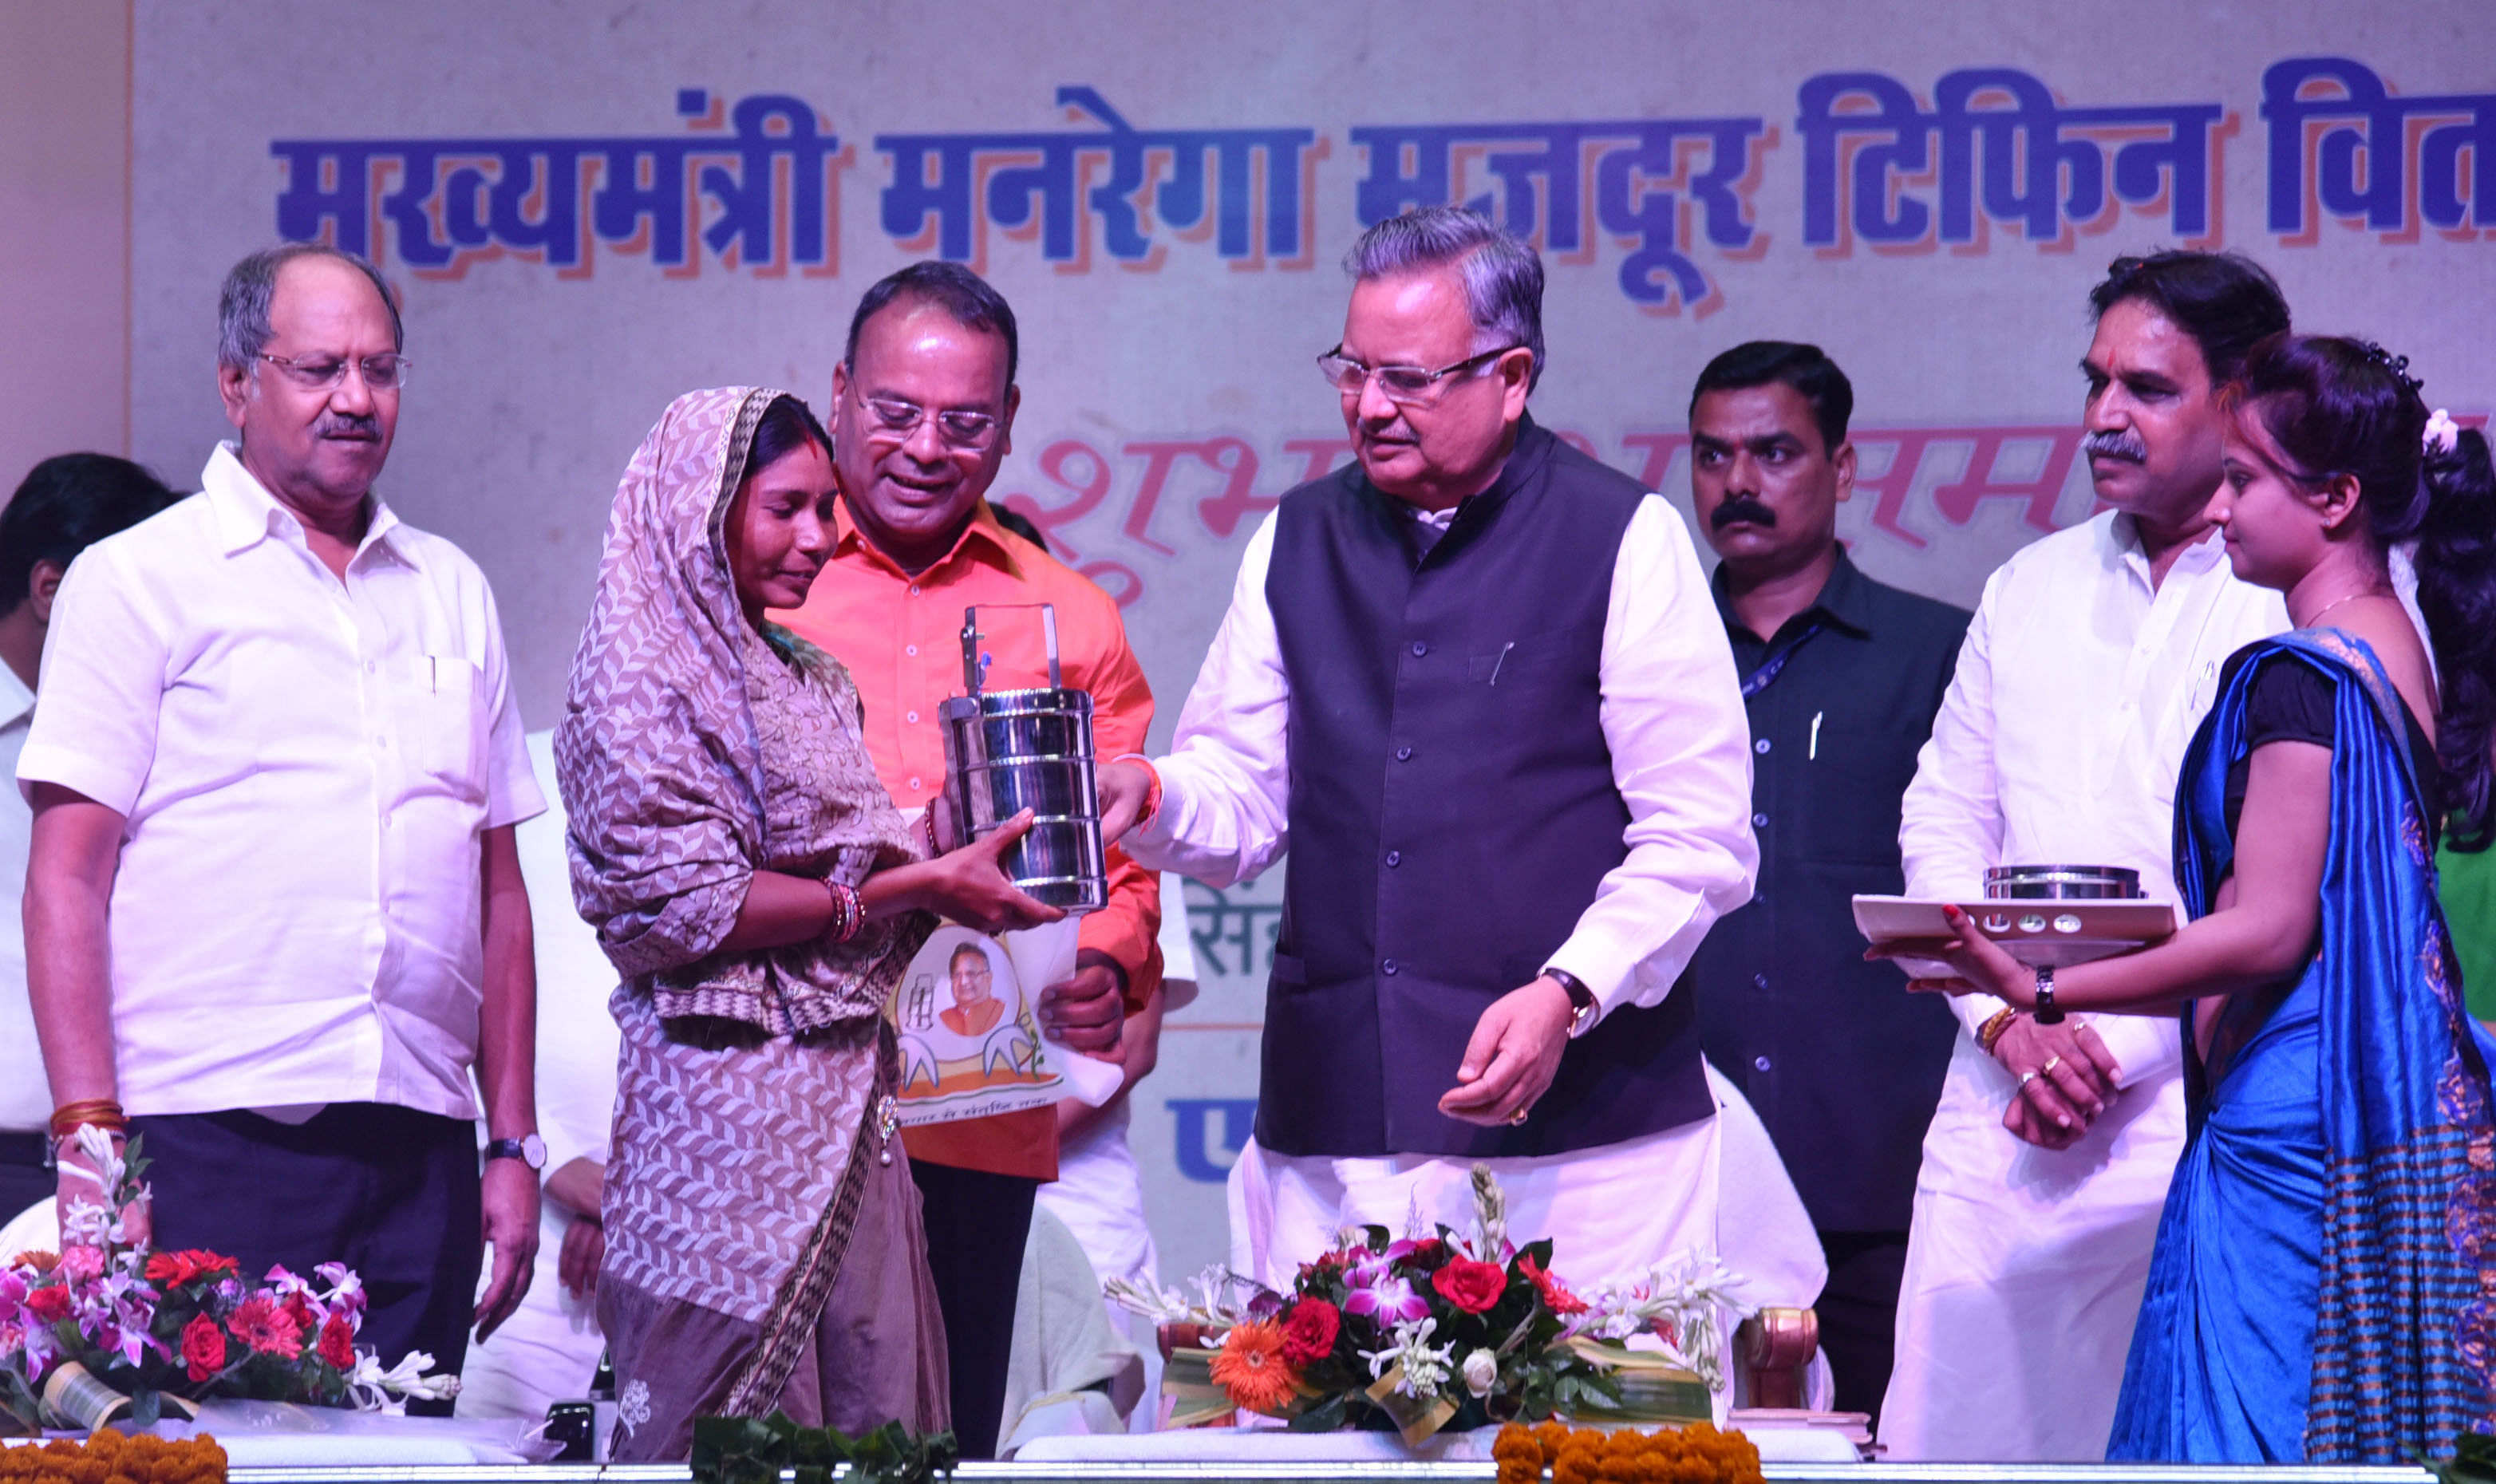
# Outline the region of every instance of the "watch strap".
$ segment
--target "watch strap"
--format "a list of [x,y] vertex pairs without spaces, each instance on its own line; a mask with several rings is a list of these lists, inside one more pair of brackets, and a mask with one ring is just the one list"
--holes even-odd
[[[506,1138],[491,1140],[484,1147],[484,1158],[487,1160],[499,1159],[512,1159],[520,1160],[534,1169],[541,1168],[544,1162],[543,1144],[533,1135],[525,1138]],[[540,1153],[536,1159],[531,1159],[531,1144],[537,1142]]]
[[1590,988],[1570,972],[1547,966],[1543,973],[1560,985],[1568,995],[1574,1009],[1568,1033],[1573,1036],[1580,1033],[1599,1008],[1599,1003]]
[[2055,1003],[2054,969],[2049,965],[2038,965],[2034,969],[2036,1004],[2033,1019],[2040,1025],[2060,1024],[2065,1018],[2065,1013]]

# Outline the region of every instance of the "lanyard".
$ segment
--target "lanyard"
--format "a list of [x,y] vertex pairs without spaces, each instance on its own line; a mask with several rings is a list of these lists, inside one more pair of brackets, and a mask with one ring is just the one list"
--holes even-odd
[[1823,624],[1816,620],[1800,634],[1767,660],[1741,684],[1740,695],[1747,701],[1765,690],[1774,682],[1793,656],[1822,630]]

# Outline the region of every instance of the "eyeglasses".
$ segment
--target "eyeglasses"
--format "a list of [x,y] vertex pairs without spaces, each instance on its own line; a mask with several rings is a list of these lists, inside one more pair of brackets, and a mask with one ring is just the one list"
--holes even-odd
[[983,451],[994,442],[999,432],[999,419],[985,413],[960,410],[932,411],[905,400],[859,396],[860,405],[875,419],[867,434],[871,440],[894,443],[906,442],[919,426],[932,417],[942,444],[951,449],[968,452]]
[[263,353],[259,358],[279,366],[293,384],[307,390],[330,391],[342,385],[351,365],[357,368],[368,389],[379,392],[395,390],[404,386],[413,363],[407,357],[393,353],[351,360],[333,356],[312,356],[290,357]]
[[1323,375],[1343,396],[1356,397],[1362,393],[1368,381],[1374,378],[1388,399],[1400,405],[1418,405],[1433,400],[1443,381],[1471,371],[1523,346],[1513,344],[1482,353],[1435,370],[1400,365],[1369,367],[1341,354],[1341,346],[1316,358]]

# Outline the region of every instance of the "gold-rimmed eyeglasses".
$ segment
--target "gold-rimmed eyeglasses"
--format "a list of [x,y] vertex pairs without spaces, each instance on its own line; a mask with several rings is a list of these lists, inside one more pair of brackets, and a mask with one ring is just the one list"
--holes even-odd
[[872,441],[905,443],[918,427],[932,418],[940,440],[946,448],[964,452],[983,451],[995,442],[1000,426],[998,418],[987,413],[964,410],[931,410],[902,399],[859,395],[858,401],[872,420],[866,434]]

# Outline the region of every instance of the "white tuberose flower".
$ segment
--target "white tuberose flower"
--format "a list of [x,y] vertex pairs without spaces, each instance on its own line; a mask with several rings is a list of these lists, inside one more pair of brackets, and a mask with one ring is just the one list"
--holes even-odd
[[1435,1398],[1447,1383],[1452,1363],[1452,1345],[1433,1346],[1425,1344],[1436,1328],[1436,1318],[1424,1317],[1396,1323],[1392,1333],[1392,1343],[1380,1350],[1359,1352],[1369,1363],[1372,1378],[1381,1378],[1400,1362],[1403,1372],[1395,1389],[1403,1395],[1425,1401]]
[[1466,1356],[1461,1368],[1461,1374],[1468,1392],[1475,1398],[1486,1397],[1497,1382],[1497,1357],[1487,1348],[1476,1348]]

